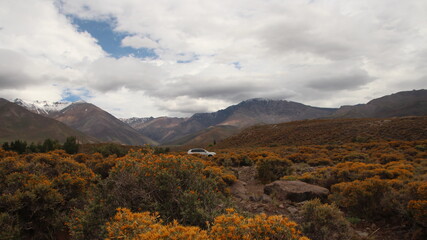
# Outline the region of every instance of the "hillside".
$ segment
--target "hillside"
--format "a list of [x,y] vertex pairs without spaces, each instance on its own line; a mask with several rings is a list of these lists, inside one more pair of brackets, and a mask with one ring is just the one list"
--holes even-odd
[[386,118],[390,117],[413,116],[427,116],[427,90],[414,90],[412,91],[408,91],[400,92],[385,96],[372,100],[365,104],[361,104],[354,106],[344,106],[337,110],[330,118]]
[[249,127],[238,134],[222,141],[216,145],[220,148],[233,147],[267,146],[280,145],[305,145],[328,144],[337,144],[349,142],[365,142],[383,140],[416,140],[427,139],[427,117],[403,117],[401,118],[379,119],[343,119],[321,120],[308,120],[277,124]]
[[4,99],[0,98],[0,142],[19,140],[24,140],[28,142],[41,142],[48,138],[55,139],[63,143],[68,136],[76,136],[79,141],[83,143],[96,142],[97,140],[69,127],[62,123],[52,119],[31,112],[24,108]]
[[127,121],[128,124],[135,129],[140,133],[156,141],[160,142],[164,142],[164,140],[168,138],[169,135],[173,135],[175,133],[175,129],[178,125],[186,120],[186,118],[164,117],[160,117],[156,118],[146,118],[148,119],[140,118],[139,120],[133,119],[133,121]]
[[155,145],[158,143],[139,133],[134,129],[105,111],[92,104],[81,102],[77,103],[74,103],[52,116],[53,118],[66,124],[71,127],[105,142],[115,142],[132,145],[139,145],[150,144]]
[[140,127],[138,131],[159,140],[162,143],[171,143],[177,141],[182,141],[178,139],[187,139],[197,133],[214,126],[221,126],[225,125],[234,127],[240,129],[256,124],[264,124],[285,122],[304,119],[314,119],[329,116],[337,109],[311,107],[303,104],[284,100],[251,99],[216,112],[208,113],[197,113],[187,119],[174,119],[170,120],[162,119],[156,122],[156,126],[153,131],[153,124],[149,121]]
[[226,138],[236,134],[241,130],[235,126],[223,125],[219,125],[217,126],[213,126],[195,133],[176,140],[172,142],[165,143],[164,145],[180,145],[192,147],[197,147],[201,146],[214,145],[219,141]]

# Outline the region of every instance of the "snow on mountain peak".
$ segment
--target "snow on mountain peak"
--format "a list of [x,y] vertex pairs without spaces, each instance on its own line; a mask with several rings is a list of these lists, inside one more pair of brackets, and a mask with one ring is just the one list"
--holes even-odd
[[40,114],[44,114],[46,115],[53,112],[58,112],[72,104],[73,103],[66,101],[62,102],[56,101],[58,102],[38,101],[40,100],[32,101],[27,101],[17,98],[13,101],[13,102],[33,112]]

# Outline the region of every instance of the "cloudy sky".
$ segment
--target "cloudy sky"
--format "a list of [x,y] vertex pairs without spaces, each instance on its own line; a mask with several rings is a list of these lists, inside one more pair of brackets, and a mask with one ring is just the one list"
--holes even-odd
[[0,0],[0,96],[7,99],[44,100],[53,101],[82,99],[103,108],[118,117],[175,116],[188,116],[193,113],[215,111],[250,98],[286,99],[320,107],[338,107],[342,105],[364,103],[371,99],[400,91],[427,88],[427,1],[423,0],[182,0]]

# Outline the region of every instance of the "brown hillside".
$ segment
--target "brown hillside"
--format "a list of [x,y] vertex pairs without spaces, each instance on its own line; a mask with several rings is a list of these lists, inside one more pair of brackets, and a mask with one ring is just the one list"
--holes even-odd
[[97,142],[98,140],[73,129],[58,121],[33,113],[18,105],[1,98],[0,99],[0,143],[17,140],[22,140],[30,142],[41,142],[47,138],[55,139],[61,142],[65,141],[68,136],[75,136],[81,142],[86,143],[93,142]]
[[158,143],[139,133],[128,125],[107,112],[92,104],[86,103],[74,103],[54,115],[53,118],[63,123],[88,135],[95,137],[104,142],[114,142],[131,145],[139,145],[150,144],[155,145]]
[[256,126],[245,129],[239,134],[224,140],[217,145],[219,148],[230,147],[246,147],[261,146],[284,145],[295,145],[336,144],[350,142],[365,142],[383,140],[416,140],[427,139],[427,117],[404,117],[400,118],[380,119],[344,119],[322,120],[308,120],[277,124]]

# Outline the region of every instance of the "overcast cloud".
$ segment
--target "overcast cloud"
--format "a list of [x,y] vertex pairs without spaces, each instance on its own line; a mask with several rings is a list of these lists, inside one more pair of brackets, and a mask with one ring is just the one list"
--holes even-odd
[[[215,111],[246,99],[258,97],[290,100],[321,107],[338,107],[342,105],[364,103],[374,98],[400,91],[427,88],[427,0],[393,0],[222,0],[212,1],[180,0],[139,1],[131,0],[20,0],[0,1],[0,97],[58,101],[71,93],[93,103],[119,117],[144,116],[188,116],[196,112]],[[103,49],[98,38],[85,31],[81,31],[72,19],[108,22],[114,33],[124,36],[118,46],[154,52],[156,56],[141,57],[137,54],[117,57]]]

